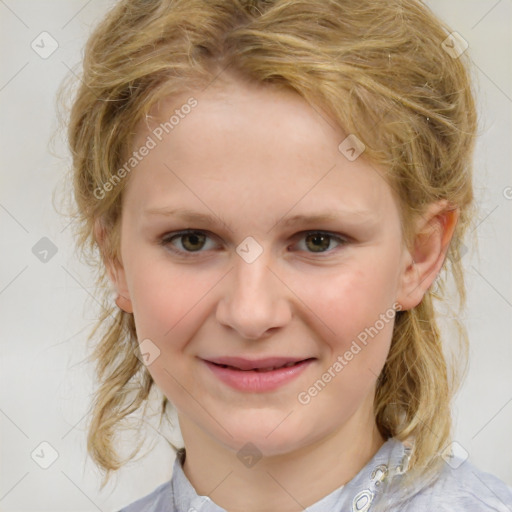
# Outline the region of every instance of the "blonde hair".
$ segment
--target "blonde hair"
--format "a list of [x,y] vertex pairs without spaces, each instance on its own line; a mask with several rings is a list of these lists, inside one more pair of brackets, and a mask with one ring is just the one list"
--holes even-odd
[[[72,157],[72,182],[74,191],[77,246],[97,272],[98,293],[103,295],[103,311],[89,339],[101,333],[90,359],[96,363],[98,384],[88,434],[88,451],[99,467],[106,472],[105,480],[126,461],[120,461],[114,441],[123,421],[147,402],[154,381],[134,352],[138,346],[133,316],[112,305],[104,262],[119,259],[119,232],[123,189],[128,177],[99,200],[94,192],[120,168],[130,150],[136,126],[162,97],[206,87],[226,68],[245,79],[295,91],[311,104],[325,108],[348,134],[355,134],[366,146],[364,158],[386,170],[386,177],[399,203],[405,243],[412,244],[413,223],[433,201],[445,199],[461,212],[441,274],[416,308],[397,313],[390,352],[379,379],[375,399],[375,418],[384,438],[415,439],[410,468],[432,468],[451,437],[451,400],[459,378],[454,365],[447,364],[433,301],[446,299],[445,279],[453,277],[461,309],[466,301],[461,261],[463,238],[473,216],[472,162],[477,126],[467,52],[457,57],[449,53],[444,42],[451,30],[418,0],[174,0],[123,0],[115,4],[93,32],[86,44],[80,83],[74,95],[69,116],[68,136]],[[100,221],[106,235],[100,252],[94,222]],[[466,330],[458,325],[463,361],[467,347]],[[161,420],[170,403],[161,395]]]

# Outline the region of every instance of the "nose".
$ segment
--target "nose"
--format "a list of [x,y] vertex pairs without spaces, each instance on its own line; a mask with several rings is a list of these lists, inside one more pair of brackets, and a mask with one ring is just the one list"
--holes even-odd
[[221,299],[217,305],[216,316],[219,323],[236,331],[240,337],[252,340],[262,339],[268,337],[272,331],[287,324],[292,316],[289,298],[290,290],[280,278],[271,261],[264,252],[256,260],[250,263],[237,255],[234,259],[234,267],[228,275],[225,280]]

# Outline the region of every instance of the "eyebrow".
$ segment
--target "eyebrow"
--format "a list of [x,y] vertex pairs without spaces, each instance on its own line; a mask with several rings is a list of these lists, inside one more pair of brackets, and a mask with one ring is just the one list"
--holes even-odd
[[[320,213],[310,214],[297,214],[274,222],[274,225],[279,224],[286,227],[294,226],[298,224],[312,224],[324,222],[330,222],[338,220],[346,220],[347,216],[357,218],[358,223],[367,220],[374,219],[371,210],[361,210],[350,211],[338,211],[332,210]],[[176,217],[183,221],[192,223],[197,222],[209,223],[213,225],[219,224],[229,225],[221,216],[198,212],[184,208],[169,209],[165,208],[151,208],[143,211],[143,216],[153,216]]]

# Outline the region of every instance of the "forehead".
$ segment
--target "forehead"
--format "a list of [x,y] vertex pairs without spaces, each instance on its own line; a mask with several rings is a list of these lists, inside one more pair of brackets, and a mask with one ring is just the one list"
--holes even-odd
[[294,91],[236,81],[219,81],[205,90],[168,97],[153,108],[149,122],[139,124],[134,143],[135,150],[152,139],[154,146],[131,173],[125,197],[126,205],[139,210],[150,207],[196,206],[204,212],[208,209],[236,217],[258,218],[263,221],[267,213],[274,219],[287,212],[299,214],[320,206],[330,209],[341,207],[347,211],[381,216],[393,203],[391,191],[381,172],[362,157],[351,162],[338,147],[347,136],[324,110],[310,105]]

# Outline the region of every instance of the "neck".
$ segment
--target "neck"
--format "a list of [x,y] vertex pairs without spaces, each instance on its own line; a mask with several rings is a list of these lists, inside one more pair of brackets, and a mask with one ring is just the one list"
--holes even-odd
[[237,457],[237,453],[214,441],[200,428],[187,418],[180,416],[180,424],[186,448],[186,456],[183,471],[199,495],[207,495],[219,506],[230,512],[265,512],[269,510],[279,510],[283,512],[299,512],[310,506],[351,480],[370,460],[384,443],[373,419],[355,417],[327,437],[288,453],[261,458],[257,463],[250,467],[245,467]]

